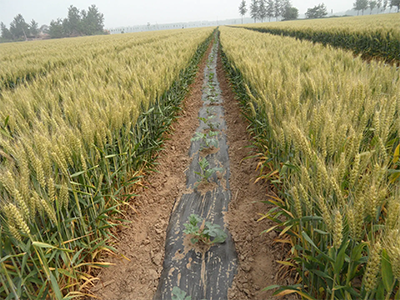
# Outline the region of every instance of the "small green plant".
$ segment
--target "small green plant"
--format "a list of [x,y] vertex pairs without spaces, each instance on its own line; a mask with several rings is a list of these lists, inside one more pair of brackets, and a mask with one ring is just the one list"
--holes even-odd
[[172,290],[172,300],[190,300],[192,299],[191,296],[187,296],[186,297],[187,293],[179,288],[180,287],[174,286]]
[[[187,293],[179,288],[180,287],[175,286],[172,291],[172,300],[191,300],[192,298],[191,296],[187,296],[186,297]],[[203,299],[201,300],[205,300],[207,299]]]
[[201,147],[202,149],[209,148],[213,147],[218,148],[218,139],[214,137],[218,136],[218,132],[212,131],[210,131],[206,133],[202,133],[196,132],[195,138],[194,136],[191,140],[192,141],[196,141],[200,140],[204,143],[203,144]]
[[208,88],[209,88],[211,92],[215,92],[215,86],[212,82],[208,82]]
[[207,95],[207,100],[208,100],[213,104],[217,102],[217,98],[215,98],[219,95],[216,93],[215,94],[215,90],[213,91],[206,90],[208,91],[206,91]]
[[198,119],[204,122],[208,127],[211,131],[214,131],[218,129],[219,127],[219,123],[213,123],[212,121],[215,117],[216,116],[212,115],[205,118],[203,117],[199,117]]
[[215,111],[213,107],[208,107],[206,110],[207,114],[210,115],[214,115],[215,113]]
[[217,101],[216,95],[211,95],[208,97],[208,101],[209,100],[211,104],[215,104]]
[[214,79],[215,75],[212,71],[211,74],[210,72],[208,76],[210,81],[212,81]]
[[199,182],[197,183],[205,182],[209,182],[209,178],[216,172],[218,171],[220,172],[224,169],[220,168],[209,168],[209,163],[206,158],[204,158],[199,162],[200,168],[200,172],[195,172],[195,174],[199,175],[201,178]]
[[204,220],[196,214],[191,214],[188,219],[188,222],[184,224],[185,228],[183,232],[194,237],[190,241],[194,244],[199,242],[208,245],[212,245],[218,243],[224,243],[227,237],[227,235],[222,229],[219,225],[208,222]]

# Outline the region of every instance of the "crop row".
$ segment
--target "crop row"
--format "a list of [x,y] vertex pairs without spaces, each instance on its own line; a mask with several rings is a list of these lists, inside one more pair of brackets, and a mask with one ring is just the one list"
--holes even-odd
[[158,32],[144,33],[138,33],[134,35],[118,35],[68,39],[39,41],[35,42],[6,44],[0,46],[0,91],[9,88],[15,88],[19,83],[28,82],[40,76],[45,76],[50,72],[58,68],[70,68],[72,65],[81,63],[85,59],[93,60],[102,55],[108,56],[111,53],[117,53],[133,47],[147,43],[152,43],[160,39],[166,39],[173,36],[179,36],[184,33],[181,31],[169,31],[167,34]]
[[390,62],[400,62],[400,19],[398,14],[384,14],[377,16],[369,16],[315,20],[295,21],[266,24],[258,24],[246,26],[247,28],[276,35],[290,36],[302,40],[306,40],[349,50],[362,55],[366,58],[374,57],[383,59]]
[[244,105],[248,119],[252,121],[254,138],[263,151],[263,172],[261,177],[275,184],[280,196],[269,200],[275,207],[263,216],[278,222],[274,228],[280,232],[279,241],[291,245],[287,260],[283,264],[297,269],[301,279],[293,286],[278,288],[277,293],[289,289],[308,299],[389,299],[397,292],[400,278],[400,239],[399,230],[400,200],[398,192],[399,181],[400,75],[397,69],[374,61],[368,64],[344,51],[286,37],[279,37],[242,29],[222,28],[220,36],[225,64],[236,92]]
[[2,197],[0,208],[1,221],[0,244],[1,253],[0,268],[0,297],[10,299],[70,299],[84,294],[84,288],[94,283],[91,270],[107,264],[97,261],[103,251],[114,251],[107,243],[111,234],[110,229],[119,224],[117,217],[122,205],[132,197],[135,185],[144,173],[144,168],[152,165],[155,153],[161,146],[163,133],[167,130],[196,73],[197,65],[211,38],[212,28],[203,29],[185,30],[182,34],[160,33],[153,42],[140,44],[93,58],[83,59],[81,63],[54,70],[45,77],[39,77],[27,85],[22,85],[12,91],[2,91],[0,107],[1,130],[0,143],[0,190]]

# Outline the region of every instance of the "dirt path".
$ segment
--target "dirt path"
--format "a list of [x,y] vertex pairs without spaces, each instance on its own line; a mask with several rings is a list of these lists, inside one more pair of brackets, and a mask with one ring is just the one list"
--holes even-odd
[[[191,162],[189,156],[190,140],[199,125],[198,114],[202,104],[202,91],[206,61],[211,50],[211,46],[199,67],[199,71],[190,93],[184,103],[184,108],[177,122],[173,124],[174,130],[158,159],[158,173],[151,174],[146,180],[146,189],[138,191],[140,195],[135,199],[134,204],[137,213],[132,210],[126,217],[133,222],[118,233],[119,240],[115,248],[129,260],[113,257],[108,257],[104,260],[116,264],[100,272],[98,284],[91,290],[98,298],[106,300],[152,299],[157,287],[162,269],[167,226],[175,200],[183,195],[186,189],[186,177],[185,173]],[[260,236],[259,233],[271,225],[267,222],[257,223],[258,213],[267,212],[267,206],[258,202],[266,199],[269,187],[264,184],[253,184],[258,174],[255,170],[258,162],[254,159],[242,160],[251,154],[251,140],[246,130],[248,125],[244,118],[225,77],[221,61],[219,55],[216,74],[222,91],[223,107],[225,111],[226,133],[229,149],[231,202],[225,220],[228,224],[238,255],[238,272],[230,289],[228,299],[234,300],[251,299],[271,299],[271,293],[261,292],[262,288],[275,283],[275,275],[280,267],[273,263],[281,247],[273,246],[274,233]]]
[[[187,192],[177,199],[167,229],[166,252],[159,287],[153,300],[171,300],[173,288],[178,288],[185,292],[194,299],[226,299],[234,277],[237,272],[237,257],[234,244],[225,220],[225,216],[231,198],[231,194],[229,185],[230,171],[224,112],[222,105],[223,100],[216,74],[219,43],[215,43],[212,51],[209,56],[204,74],[203,96],[202,97],[203,105],[199,112],[200,125],[193,134],[194,139],[192,142],[189,153],[191,163],[186,173],[186,184]],[[184,232],[186,223],[192,214],[222,229],[226,233],[223,243],[217,243],[210,246],[199,243],[193,244]],[[207,169],[219,168],[210,173],[210,178],[202,180],[200,174],[205,172],[201,170],[200,164],[208,163]]]

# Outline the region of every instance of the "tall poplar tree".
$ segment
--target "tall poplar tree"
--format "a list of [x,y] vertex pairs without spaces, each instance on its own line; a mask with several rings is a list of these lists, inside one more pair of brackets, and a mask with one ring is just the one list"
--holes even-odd
[[259,7],[258,0],[252,0],[250,7],[250,12],[251,18],[255,19],[254,20],[254,22],[256,22],[259,14]]
[[390,5],[390,7],[397,7],[397,12],[399,12],[400,8],[400,0],[391,0]]
[[267,12],[267,17],[269,18],[269,22],[270,22],[272,17],[274,17],[274,0],[268,0],[267,3],[267,8],[266,6]]
[[247,11],[246,2],[247,1],[243,0],[242,1],[239,7],[239,12],[242,18],[242,25],[243,23],[243,18]]
[[274,18],[275,16],[277,22],[278,18],[278,17],[282,15],[282,7],[281,0],[275,0],[274,3]]
[[267,13],[266,0],[259,0],[259,5],[258,16],[261,21],[262,23],[267,16]]

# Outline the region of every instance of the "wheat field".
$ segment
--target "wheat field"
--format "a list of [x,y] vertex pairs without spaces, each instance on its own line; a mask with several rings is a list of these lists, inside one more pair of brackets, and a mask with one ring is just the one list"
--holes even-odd
[[[0,79],[14,84],[4,84],[1,91],[0,112],[1,127],[0,146],[0,207],[1,225],[0,244],[2,251],[0,281],[0,298],[12,295],[18,299],[68,299],[84,296],[84,290],[94,281],[92,270],[108,264],[97,260],[101,253],[115,251],[106,241],[112,236],[110,229],[119,224],[120,207],[132,196],[132,186],[141,179],[143,168],[151,165],[155,151],[161,148],[161,137],[173,119],[179,103],[185,96],[188,84],[193,80],[198,62],[211,38],[212,28],[71,39],[31,44],[24,43],[0,46],[0,52],[5,68],[1,70]],[[17,57],[20,63],[13,65]],[[34,74],[29,79],[26,74]]]
[[399,229],[400,200],[398,192],[399,119],[400,103],[400,75],[396,67],[373,61],[367,63],[350,52],[294,39],[236,28],[222,27],[220,38],[226,62],[238,94],[247,108],[248,118],[253,121],[255,142],[263,149],[264,173],[261,177],[272,181],[280,191],[280,198],[269,200],[276,207],[262,217],[271,219],[279,223],[273,228],[280,231],[280,241],[292,245],[290,259],[281,264],[296,268],[301,276],[297,286],[278,289],[278,293],[286,293],[285,289],[290,289],[308,299],[320,298],[343,299],[355,298],[372,299],[390,297],[397,289],[400,274]]

